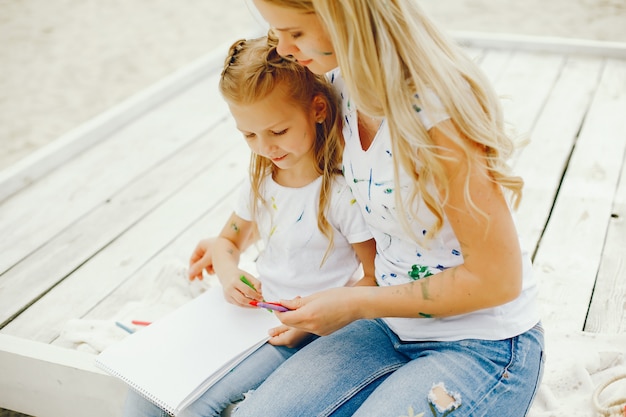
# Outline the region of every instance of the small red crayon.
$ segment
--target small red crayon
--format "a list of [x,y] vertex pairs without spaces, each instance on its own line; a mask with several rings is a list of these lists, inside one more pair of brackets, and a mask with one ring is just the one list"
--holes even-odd
[[152,322],[137,320],[132,320],[131,323],[135,325],[146,326],[150,325],[151,323]]

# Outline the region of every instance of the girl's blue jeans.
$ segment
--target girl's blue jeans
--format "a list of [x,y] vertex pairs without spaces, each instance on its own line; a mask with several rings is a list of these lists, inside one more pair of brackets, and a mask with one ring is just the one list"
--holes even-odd
[[540,324],[520,335],[509,339],[495,341],[470,339],[452,342],[403,342],[380,320],[359,320],[330,335],[317,339],[288,360],[238,406],[233,415],[237,417],[347,416],[364,417],[433,417],[490,416],[505,417],[524,416],[529,410],[543,373],[544,355],[543,329]]
[[[202,417],[217,416],[232,403],[243,399],[243,394],[258,387],[276,368],[297,351],[297,349],[292,349],[281,346],[274,346],[266,343],[242,362],[228,374],[205,392],[200,397],[181,412],[178,417]],[[169,417],[169,414],[133,390],[128,390],[123,416],[128,417]]]

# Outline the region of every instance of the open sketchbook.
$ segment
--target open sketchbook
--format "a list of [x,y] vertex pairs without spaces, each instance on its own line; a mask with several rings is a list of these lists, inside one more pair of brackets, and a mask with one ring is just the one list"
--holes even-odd
[[243,308],[226,302],[220,287],[214,287],[167,315],[106,349],[96,357],[96,365],[108,373],[121,379],[144,396],[172,415],[176,415],[252,352],[268,340],[267,330],[280,324],[275,315],[264,309]]

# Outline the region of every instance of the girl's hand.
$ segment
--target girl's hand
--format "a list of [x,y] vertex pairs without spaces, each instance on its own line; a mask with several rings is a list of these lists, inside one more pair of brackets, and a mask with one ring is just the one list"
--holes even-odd
[[253,307],[249,304],[251,300],[263,301],[261,282],[252,275],[242,270],[237,270],[232,273],[229,273],[227,277],[218,276],[223,288],[224,296],[227,302],[244,307],[252,308]]
[[278,327],[270,329],[269,333],[270,335],[269,343],[276,346],[285,346],[289,348],[296,348],[300,346],[312,336],[310,333],[287,326],[283,325]]
[[198,279],[203,280],[203,270],[206,270],[207,273],[211,275],[215,273],[213,266],[213,248],[216,238],[209,238],[199,241],[189,260],[188,276],[190,280]]
[[350,297],[361,288],[369,287],[341,287],[322,291],[307,297],[298,297],[292,300],[280,300],[281,304],[293,311],[275,313],[282,323],[288,326],[321,336],[329,334],[360,318],[359,303],[350,301]]

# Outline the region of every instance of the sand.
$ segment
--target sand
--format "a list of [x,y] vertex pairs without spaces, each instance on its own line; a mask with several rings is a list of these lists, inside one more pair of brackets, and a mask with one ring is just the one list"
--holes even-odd
[[[248,9],[248,0],[136,0],[114,1],[82,0],[23,0],[19,1],[0,0],[0,139],[0,171],[77,126],[202,56],[218,45],[222,45],[263,26]],[[448,30],[473,30],[626,42],[626,0],[528,0],[524,1],[504,0],[422,0],[424,7]]]

